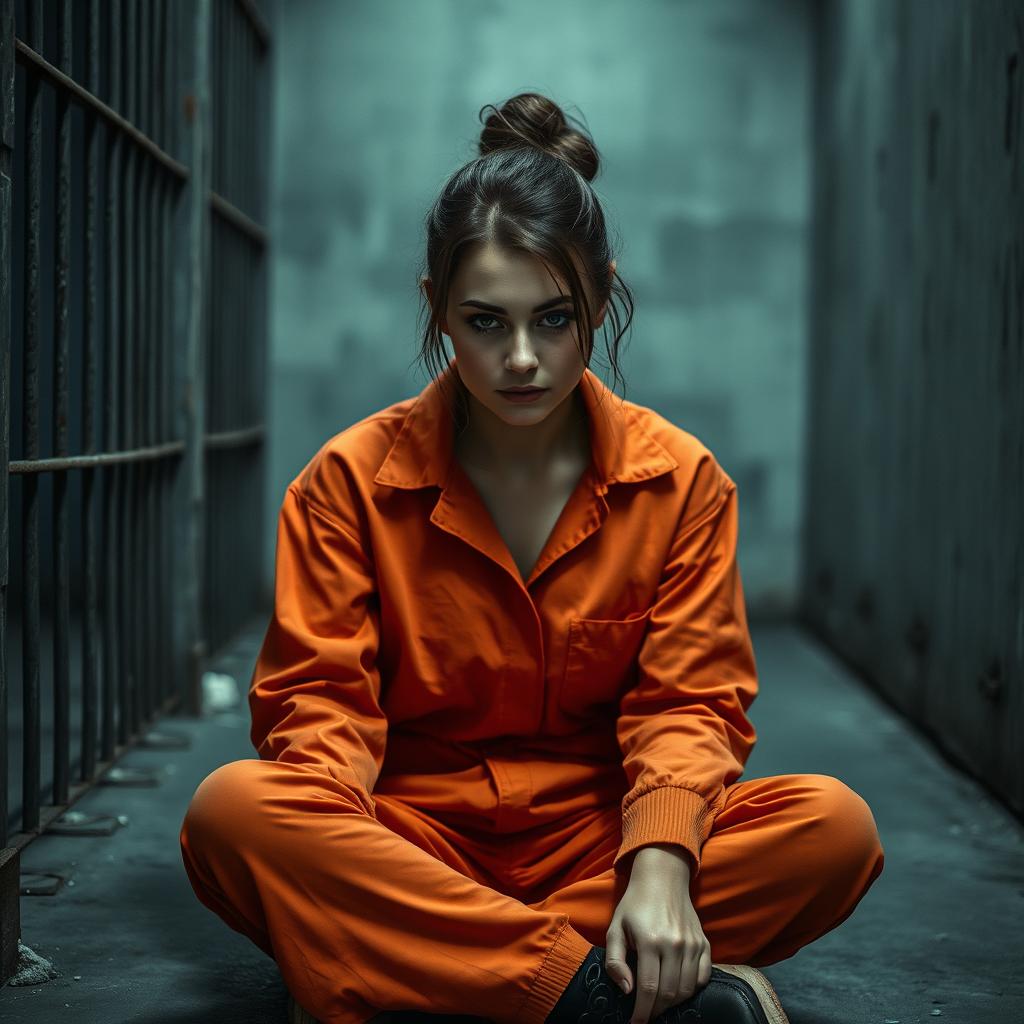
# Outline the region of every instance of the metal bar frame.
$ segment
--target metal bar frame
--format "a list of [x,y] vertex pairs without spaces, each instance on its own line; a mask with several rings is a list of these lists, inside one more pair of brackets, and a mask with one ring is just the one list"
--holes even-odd
[[[12,974],[17,954],[20,850],[58,818],[132,747],[146,743],[146,728],[167,711],[202,712],[202,675],[207,657],[261,607],[266,594],[253,584],[248,608],[234,567],[259,574],[261,517],[248,515],[243,529],[222,529],[242,506],[262,507],[266,399],[266,193],[270,28],[252,0],[81,0],[86,12],[69,0],[27,0],[24,39],[16,34],[15,0],[0,0],[0,467],[8,482],[0,497],[0,984]],[[20,486],[21,555],[13,579],[20,586],[22,783],[20,830],[9,830],[8,774],[11,748],[8,636],[11,530],[10,488]],[[49,802],[41,801],[41,642],[53,621],[53,782]],[[12,459],[12,321],[19,298],[21,312],[18,458]],[[85,31],[84,70],[73,68],[74,32]],[[14,250],[16,208],[24,211],[23,252]],[[52,325],[40,315],[51,298],[45,271],[53,265]],[[16,83],[24,85],[24,124],[16,125]],[[83,179],[81,223],[75,227],[76,175]],[[71,698],[80,680],[79,731],[74,730]],[[24,181],[16,180],[14,156],[24,146]],[[80,151],[70,128],[79,116],[84,127]],[[55,99],[53,124],[42,103],[48,89]],[[14,260],[21,271],[21,292],[12,295]],[[57,33],[44,32],[44,18],[56,18]],[[53,567],[41,589],[44,555]],[[72,736],[80,738],[80,758],[72,758]],[[56,38],[56,55],[43,51],[49,38]],[[40,534],[51,486],[48,522]]]

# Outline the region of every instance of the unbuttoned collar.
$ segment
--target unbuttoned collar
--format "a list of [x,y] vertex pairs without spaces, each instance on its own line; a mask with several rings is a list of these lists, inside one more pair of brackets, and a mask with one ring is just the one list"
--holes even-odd
[[[678,468],[678,462],[644,427],[640,421],[596,374],[586,367],[579,385],[588,415],[592,464],[599,493],[605,493],[609,484],[639,482]],[[431,380],[416,398],[374,479],[376,483],[402,488],[416,488],[435,485],[443,488],[448,478],[452,456],[453,422],[441,388],[441,380],[456,373],[454,357],[440,378]]]

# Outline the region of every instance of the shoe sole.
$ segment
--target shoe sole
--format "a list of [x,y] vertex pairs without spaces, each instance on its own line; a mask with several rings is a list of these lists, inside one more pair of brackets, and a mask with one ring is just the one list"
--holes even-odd
[[765,975],[755,968],[748,965],[742,965],[714,963],[714,967],[736,977],[746,983],[754,992],[769,1024],[790,1024],[789,1020],[774,989]]

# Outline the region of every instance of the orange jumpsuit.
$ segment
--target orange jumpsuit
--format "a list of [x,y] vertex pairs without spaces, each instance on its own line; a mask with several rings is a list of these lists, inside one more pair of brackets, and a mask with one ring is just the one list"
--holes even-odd
[[802,773],[737,782],[757,736],[746,714],[759,689],[736,557],[737,488],[702,442],[648,408],[618,399],[589,368],[579,386],[589,419],[591,459],[525,582],[477,491],[452,454],[452,424],[436,382],[331,437],[287,489],[278,521],[274,608],[250,683],[251,739],[260,758],[229,762],[208,775],[194,793],[179,835],[185,868],[199,900],[274,958],[296,1000],[325,1024],[356,1024],[388,1008],[471,1015],[509,1024],[541,1024],[593,944],[600,946],[627,883],[633,851],[647,843],[677,843],[691,861],[690,895],[716,962],[767,965],[788,957],[847,918],[883,868],[884,854],[870,808],[860,796],[834,777]]

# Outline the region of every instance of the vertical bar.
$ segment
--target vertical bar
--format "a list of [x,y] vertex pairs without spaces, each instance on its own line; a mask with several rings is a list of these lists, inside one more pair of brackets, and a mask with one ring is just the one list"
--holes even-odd
[[[240,366],[242,359],[241,344],[244,314],[240,300],[242,293],[241,257],[245,242],[243,237],[235,228],[230,228],[231,256],[229,264],[232,278],[230,289],[226,297],[233,313],[231,321],[229,366]],[[239,535],[237,531],[226,536],[222,563],[220,568],[221,589],[229,603],[229,618],[221,641],[225,643],[237,628],[239,603],[243,593],[243,587],[227,587],[229,565],[244,565],[246,559],[235,561],[239,554]],[[244,464],[247,452],[245,448],[232,448],[225,453],[230,461],[235,485],[224,495],[225,505],[220,514],[231,522],[242,512],[241,502],[244,498]],[[241,373],[230,373],[228,377],[230,388],[231,429],[242,427],[238,414]],[[234,190],[240,194],[242,160],[236,160]],[[239,102],[235,107],[240,121],[245,115],[243,105]],[[233,86],[239,89],[239,77],[236,69]],[[240,31],[244,26],[236,15],[236,24]]]
[[252,144],[255,119],[253,115],[256,108],[256,98],[254,69],[257,42],[255,32],[250,25],[246,23],[244,62],[243,96],[245,100],[244,110],[242,115],[244,132],[244,155],[242,163],[244,176],[245,210],[249,216],[255,219],[253,180],[255,155]]
[[[99,649],[96,642],[100,628],[97,591],[97,542],[94,502],[98,474],[96,468],[88,467],[83,470],[83,529],[82,538],[84,590],[81,781],[91,780],[96,771],[96,722]],[[98,450],[96,433],[97,339],[98,318],[95,243],[98,227],[98,200],[100,145],[101,139],[98,118],[87,110],[85,116],[87,175],[85,194],[85,259],[84,382],[82,434],[84,451],[91,454]],[[87,28],[86,86],[95,96],[100,94],[100,0],[90,0]]]
[[[218,372],[219,342],[223,326],[220,318],[223,306],[214,299],[223,292],[224,283],[221,274],[223,264],[222,239],[222,225],[218,217],[210,216],[210,233],[212,286],[206,298],[208,314],[204,338],[206,345],[205,357],[207,423],[205,432],[219,432],[221,424],[221,410],[217,400],[219,392],[219,376]],[[217,518],[213,511],[217,507],[218,449],[204,449],[203,470],[206,491],[203,513],[205,532],[203,548],[203,560],[205,568],[202,601],[205,610],[204,621],[206,638],[212,651],[216,649],[217,624],[217,607],[214,599],[217,574],[215,560],[218,547]],[[215,153],[219,150],[219,136],[210,140]]]
[[[245,284],[245,254],[249,241],[248,237],[236,232],[234,242],[235,255],[233,261],[235,284],[233,291],[233,302],[236,313],[235,337],[233,346],[236,365],[241,366],[245,357],[243,341],[246,337],[246,313],[244,304]],[[231,516],[242,513],[247,496],[251,448],[247,446],[234,449],[231,453],[237,485],[228,498],[231,504]],[[248,596],[248,586],[232,587],[232,609],[229,633],[233,637],[240,627],[243,609]],[[248,426],[242,418],[241,412],[244,404],[244,372],[233,376],[233,399],[235,423],[239,427]],[[248,562],[243,544],[243,531],[237,531],[230,539],[231,550],[229,556],[234,564],[244,565],[246,582],[248,582]],[[240,159],[238,165],[238,186],[240,191],[245,178],[244,160]],[[240,118],[248,118],[248,104],[239,102]],[[239,39],[244,43],[248,22],[241,19],[242,34]],[[244,59],[241,50],[240,61]],[[240,136],[244,141],[244,131]]]
[[[152,264],[149,247],[151,232],[149,199],[154,162],[141,150],[137,158],[139,162],[136,268],[138,366],[132,388],[135,401],[135,445],[148,444],[147,413],[151,397],[149,389],[149,363],[151,356],[150,312],[152,289]],[[136,641],[137,689],[139,714],[132,732],[137,732],[142,722],[150,719],[153,712],[152,678],[149,669],[149,654],[152,645],[147,604],[150,564],[146,554],[149,544],[149,497],[152,463],[144,460],[136,465],[135,520],[135,598],[132,611],[134,618],[132,626]],[[152,134],[151,106],[153,91],[150,87],[150,0],[142,0],[138,9],[137,39],[139,94],[136,115],[143,125],[144,134]]]
[[[139,442],[143,446],[151,443],[149,424],[152,403],[151,370],[153,341],[152,326],[152,290],[154,284],[152,250],[152,194],[154,186],[154,163],[143,153],[143,187],[141,193],[142,210],[139,217],[142,234],[140,241],[140,278],[143,283],[140,295],[140,338],[141,366],[137,378],[137,388],[142,398],[139,410],[140,431]],[[139,620],[137,629],[142,639],[140,655],[140,685],[145,721],[150,721],[156,708],[153,680],[151,612],[150,598],[152,562],[149,556],[152,535],[151,524],[151,503],[154,461],[146,460],[139,464],[140,500],[139,579],[140,599],[136,606],[136,614]],[[148,41],[143,42],[143,52],[148,51]]]
[[[121,235],[121,174],[123,137],[120,131],[108,129],[105,252],[105,274],[107,325],[106,335],[104,417],[106,450],[113,451],[117,448],[120,431],[119,402],[120,387],[121,313],[120,267]],[[122,693],[123,661],[119,642],[118,613],[120,601],[119,543],[118,516],[123,475],[121,467],[115,464],[106,469],[106,485],[103,490],[103,514],[106,570],[104,574],[104,678],[101,758],[106,761],[113,759],[116,743],[114,714],[115,694]],[[120,111],[122,106],[122,49],[120,0],[109,0],[110,51],[108,65],[110,77],[110,102],[113,109]]]
[[[165,390],[167,381],[166,372],[167,349],[169,344],[166,330],[169,313],[166,303],[167,282],[172,269],[167,260],[167,194],[170,186],[167,173],[158,170],[154,192],[155,210],[155,250],[156,272],[155,299],[155,344],[152,436],[157,443],[166,441],[168,437],[165,424],[167,395]],[[166,460],[161,460],[161,468]]]
[[[7,846],[9,755],[8,732],[7,605],[7,589],[9,581],[9,452],[11,309],[11,278],[12,193],[11,170],[14,141],[14,12],[12,0],[0,0],[0,484],[0,619],[0,849]],[[8,900],[7,894],[0,894],[0,899]]]
[[142,71],[142,84],[145,107],[145,134],[152,139],[157,139],[156,116],[157,91],[155,71],[157,66],[154,51],[154,28],[153,21],[155,17],[154,0],[143,0],[141,7],[141,46],[140,51],[143,60]]
[[[146,158],[149,168],[145,197],[146,207],[146,245],[145,264],[148,276],[146,295],[147,316],[146,329],[146,343],[145,404],[143,409],[145,442],[152,445],[155,440],[155,418],[157,395],[155,367],[158,341],[156,324],[158,279],[156,200],[160,170],[154,160]],[[150,720],[160,704],[160,690],[157,677],[156,642],[158,626],[155,614],[156,550],[155,499],[161,465],[160,460],[151,460],[146,464],[145,481],[145,543],[143,557],[146,587],[142,606],[145,616],[145,641],[143,650],[146,666],[144,676]],[[153,30],[151,26],[148,31],[151,43]]]
[[170,152],[167,128],[167,47],[174,45],[167,30],[167,21],[166,0],[156,0],[155,26],[153,32],[154,37],[158,34],[163,45],[156,45],[157,70],[155,74],[156,90],[156,138],[159,146],[166,152]]
[[230,197],[230,174],[232,141],[232,130],[229,85],[230,63],[229,59],[230,39],[230,16],[234,6],[229,3],[218,4],[220,17],[220,37],[217,55],[218,63],[218,96],[217,101],[220,114],[220,130],[213,136],[212,143],[221,156],[220,165],[220,180],[215,185],[222,196]]
[[248,98],[244,90],[245,68],[245,53],[249,28],[248,20],[234,3],[232,7],[232,20],[235,27],[232,60],[232,99],[236,132],[235,141],[233,184],[236,204],[248,213],[247,196],[245,188],[245,156],[246,124],[248,116]]
[[[233,475],[232,452],[230,448],[217,449],[217,475],[216,502],[211,501],[209,511],[219,541],[212,570],[211,592],[217,611],[217,630],[215,647],[211,639],[211,651],[222,647],[230,610],[230,603],[222,583],[227,551],[231,542],[227,531],[222,529],[224,520],[230,516],[227,501],[236,484]],[[233,228],[222,219],[219,224],[222,251],[221,260],[221,285],[217,297],[223,329],[216,340],[218,347],[219,384],[217,398],[221,413],[222,430],[230,430],[230,382],[227,370],[234,331],[231,316],[233,305],[232,292]],[[226,167],[225,194],[233,198],[231,173],[234,164],[232,155],[226,153]],[[234,127],[228,126],[226,143],[230,147]],[[230,63],[225,77],[229,92],[231,87]],[[231,28],[229,15],[227,40],[230,48]]]
[[[133,143],[132,216],[132,318],[131,345],[132,371],[129,376],[127,397],[130,401],[131,441],[129,447],[137,447],[141,442],[141,409],[144,399],[145,299],[143,253],[143,184],[145,175],[144,154]],[[144,680],[141,662],[142,640],[140,629],[143,620],[141,605],[143,571],[140,555],[144,525],[141,514],[145,467],[143,463],[133,461],[128,463],[132,484],[130,488],[129,572],[127,592],[130,596],[130,605],[124,622],[131,633],[130,662],[132,667],[130,735],[137,735],[146,714]],[[134,67],[135,94],[131,119],[134,124],[145,116],[145,99],[143,89],[144,40],[141,35],[144,4],[137,1],[132,13],[134,44],[130,59]]]
[[212,163],[211,187],[215,191],[220,191],[222,187],[222,178],[221,169],[223,130],[222,123],[222,90],[220,77],[223,65],[222,54],[222,36],[221,29],[223,10],[223,3],[212,3],[212,43],[210,57],[211,101],[212,131],[210,138],[210,151]]
[[[138,712],[136,704],[137,666],[135,659],[135,618],[136,596],[134,583],[137,568],[134,560],[136,465],[128,461],[124,466],[125,487],[122,496],[122,569],[120,590],[122,597],[119,619],[123,653],[120,700],[119,743],[125,744],[137,728]],[[135,441],[134,350],[138,333],[135,297],[135,268],[137,264],[137,225],[135,196],[137,147],[129,141],[126,145],[126,162],[124,191],[125,257],[122,262],[123,300],[123,370],[121,400],[123,414],[121,446],[125,449],[133,448]],[[137,6],[135,0],[130,0],[125,11],[126,38],[124,45],[126,85],[125,118],[134,124],[137,113]]]
[[[166,330],[165,289],[170,270],[165,258],[167,224],[165,206],[167,175],[162,173],[158,177],[154,198],[156,206],[156,227],[154,232],[156,244],[155,334],[154,339],[157,357],[154,362],[153,407],[154,412],[153,429],[154,440],[158,443],[166,439],[162,423],[166,383],[163,371],[163,360],[167,341]],[[163,606],[164,589],[167,585],[165,574],[166,535],[163,511],[166,498],[167,460],[162,460],[157,464],[154,482],[155,503],[154,516],[154,586],[152,598],[156,627],[154,642],[154,652],[157,668],[157,690],[161,705],[168,699],[170,678],[165,646],[167,624]]]
[[201,674],[206,652],[203,636],[202,606],[203,580],[204,475],[203,444],[206,417],[204,360],[204,332],[209,322],[206,301],[209,291],[206,282],[210,267],[209,193],[211,168],[207,150],[210,144],[210,52],[211,0],[195,0],[192,30],[194,61],[190,76],[196,103],[196,115],[186,127],[190,134],[187,144],[190,170],[188,201],[188,222],[189,302],[185,341],[184,387],[187,397],[185,422],[186,450],[183,468],[187,497],[183,535],[183,562],[186,570],[182,580],[184,630],[189,658],[186,674],[188,712],[197,715],[201,710]]
[[[245,311],[244,336],[247,340],[243,397],[244,401],[244,422],[250,426],[257,422],[257,412],[252,400],[255,354],[249,350],[255,347],[250,340],[259,336],[253,306],[253,260],[254,242],[247,238],[244,253],[244,284],[243,307]],[[243,552],[256,552],[256,557],[250,557],[246,591],[247,598],[243,612],[246,618],[253,612],[254,598],[260,590],[256,584],[262,557],[259,532],[255,525],[259,520],[259,516],[251,516],[246,522],[245,536],[240,539]],[[254,478],[258,472],[260,447],[254,446],[246,451],[246,473],[251,507],[258,508],[262,501],[261,487],[254,486]]]
[[[204,339],[206,347],[206,392],[207,424],[203,434],[220,431],[223,420],[223,407],[220,399],[219,376],[219,361],[222,348],[222,333],[224,329],[222,293],[225,286],[223,270],[223,226],[218,216],[210,214],[211,279],[212,287],[206,301],[208,313]],[[203,521],[204,525],[203,554],[205,564],[203,602],[206,609],[204,620],[204,638],[211,653],[217,651],[218,622],[217,618],[219,611],[216,601],[217,557],[219,546],[218,496],[221,479],[218,450],[203,448],[204,496]],[[210,143],[216,153],[221,147],[222,139],[213,136]]]
[[[154,163],[148,198],[149,213],[148,262],[151,271],[149,344],[150,357],[148,368],[147,436],[152,445],[159,440],[158,413],[160,386],[158,367],[161,336],[159,323],[162,265],[160,235],[161,193],[164,171]],[[146,603],[149,620],[149,643],[146,653],[149,659],[149,685],[154,709],[162,705],[164,695],[161,683],[163,666],[159,658],[159,641],[161,627],[157,611],[159,572],[160,535],[158,529],[159,493],[165,459],[151,461],[147,489],[149,534],[146,557],[149,586]]]
[[[222,221],[220,226],[223,246],[222,276],[224,281],[219,296],[224,331],[218,340],[221,376],[218,400],[223,412],[223,429],[232,429],[232,386],[230,368],[237,326],[234,321],[235,299],[234,284],[235,230],[229,223]],[[218,524],[221,542],[218,546],[214,594],[219,613],[217,647],[222,647],[230,625],[232,601],[224,582],[231,546],[230,533],[222,528],[225,520],[231,517],[231,496],[237,489],[234,462],[235,452],[230,448],[218,450],[218,462],[221,466],[218,502],[209,509]],[[237,160],[238,116],[236,82],[236,46],[238,23],[238,11],[235,3],[225,4],[225,82],[224,105],[226,125],[225,196],[237,205]]]
[[[160,250],[158,332],[157,437],[159,441],[169,440],[172,435],[168,420],[173,385],[170,358],[174,335],[168,291],[172,286],[173,265],[169,253],[173,212],[172,197],[174,185],[165,173],[160,179],[159,198],[159,230]],[[165,460],[159,468],[157,517],[158,559],[156,606],[159,626],[158,655],[161,672],[160,692],[164,700],[170,694],[175,677],[172,663],[173,651],[173,626],[170,620],[168,591],[173,585],[169,569],[169,545],[167,507],[173,498],[171,468]],[[159,0],[159,19],[162,44],[158,49],[161,55],[161,145],[173,155],[177,156],[172,136],[173,98],[176,94],[176,80],[173,74],[173,59],[167,55],[177,47],[176,21],[172,20],[167,0]]]
[[248,27],[248,20],[239,10],[237,4],[232,4],[232,21],[234,26],[232,54],[232,95],[233,119],[235,126],[234,151],[233,188],[235,197],[233,201],[242,209],[247,211],[247,198],[244,187],[245,181],[245,129],[248,112],[247,98],[244,91],[244,56]]
[[[240,188],[240,151],[244,113],[241,101],[239,75],[240,68],[239,47],[244,26],[236,2],[228,6],[227,102],[230,136],[228,195],[233,203],[240,206],[243,201]],[[223,364],[226,369],[237,364],[238,322],[238,233],[232,225],[225,225],[227,283],[222,298],[228,323],[228,329],[223,340]],[[227,568],[234,554],[235,537],[225,530],[218,568],[218,602],[224,611],[219,643],[224,644],[234,625],[236,589],[225,586]],[[228,471],[224,477],[231,483],[222,489],[222,502],[214,512],[221,520],[234,518],[239,485],[238,461],[242,451],[229,448],[221,452]],[[223,380],[227,430],[238,426],[235,416],[235,388],[237,376],[226,371]]]
[[[220,384],[218,399],[222,412],[223,429],[231,429],[231,393],[230,376],[226,371],[231,353],[235,328],[232,322],[234,277],[233,272],[234,247],[233,228],[223,220],[220,225],[223,251],[222,260],[222,285],[219,295],[219,303],[225,330],[218,339],[219,348]],[[216,558],[213,594],[218,611],[217,649],[223,645],[230,614],[230,601],[222,582],[230,543],[228,531],[218,529],[220,537]],[[219,480],[217,504],[211,504],[210,513],[220,527],[231,514],[227,504],[236,484],[233,473],[233,452],[230,448],[218,449]],[[227,157],[228,178],[225,183],[227,194],[233,196],[233,154]],[[230,97],[231,81],[231,68],[229,63],[226,78]],[[233,125],[229,130],[229,143],[234,134]],[[232,34],[229,17],[229,45]]]
[[[38,474],[27,473],[22,483],[24,536],[23,563],[23,831],[38,829],[40,821],[40,765],[39,652],[40,618]],[[23,408],[24,458],[39,459],[38,403],[41,165],[41,141],[42,123],[41,86],[37,75],[31,71],[25,74],[27,136],[25,193],[26,197],[26,224],[24,276],[24,395]],[[43,48],[42,0],[28,0],[28,45],[38,52]]]
[[130,98],[131,110],[128,120],[138,127],[145,114],[142,73],[143,69],[143,41],[141,33],[142,12],[145,5],[145,0],[134,0],[129,4],[128,17],[130,28],[128,56],[131,69],[132,93]]
[[226,169],[224,188],[224,194],[234,204],[238,203],[236,172],[237,164],[239,116],[237,103],[236,76],[237,67],[236,50],[238,23],[239,19],[236,2],[225,4],[225,52],[224,56],[225,76],[224,111],[227,129],[225,143]]
[[[136,216],[138,227],[136,269],[138,364],[132,389],[135,399],[135,446],[146,446],[146,411],[149,401],[148,382],[151,339],[149,335],[151,267],[148,257],[148,240],[150,232],[148,204],[152,165],[145,152],[138,155],[139,166],[138,209]],[[134,618],[132,627],[137,639],[136,660],[138,667],[137,693],[140,724],[150,718],[152,711],[150,680],[148,669],[148,651],[151,640],[148,630],[149,621],[146,605],[149,570],[146,557],[148,542],[148,492],[152,461],[144,460],[136,463],[135,524],[135,598],[132,611]],[[146,52],[144,42],[140,53]]]
[[[158,441],[170,440],[171,432],[168,422],[168,412],[171,406],[173,376],[168,370],[173,334],[168,292],[172,285],[172,263],[169,253],[173,208],[171,200],[173,185],[166,175],[161,178],[160,199],[160,243],[161,247],[159,285],[160,292],[159,333]],[[159,545],[159,565],[157,595],[157,609],[160,626],[159,657],[164,682],[169,692],[174,680],[171,658],[172,654],[173,632],[170,615],[169,589],[172,585],[169,569],[169,525],[166,514],[168,505],[172,498],[172,467],[168,461],[161,462],[157,530]],[[169,40],[167,45],[174,45],[174,41]]]
[[[52,804],[67,804],[69,791],[69,763],[70,653],[69,648],[70,578],[68,500],[68,470],[60,470],[53,473],[54,617],[53,684],[54,716],[53,750],[54,770]],[[59,89],[56,94],[58,133],[58,166],[56,178],[55,299],[54,337],[53,420],[54,456],[68,456],[69,384],[68,373],[69,343],[68,276],[70,272],[70,235],[71,117],[68,93]],[[59,32],[59,67],[67,75],[71,75],[71,0],[61,0],[57,9]]]
[[[239,311],[238,340],[236,344],[237,357],[240,365],[244,365],[247,358],[247,347],[249,314],[245,302],[247,291],[247,275],[246,258],[251,241],[248,236],[239,235],[237,266],[238,279],[237,306]],[[241,511],[247,498],[252,460],[253,447],[248,446],[237,451],[236,461],[239,467],[241,483],[236,507]],[[246,387],[249,373],[248,368],[238,375],[236,391],[236,414],[240,426],[247,427],[252,425],[244,418]],[[233,634],[240,628],[245,608],[251,599],[250,587],[237,588]],[[246,554],[244,531],[239,531],[234,540],[236,557],[240,557],[247,566],[246,581],[248,585],[248,568],[251,563]],[[248,117],[248,104],[246,104],[246,117]]]
[[[250,23],[246,21],[243,94],[245,98],[244,113],[245,138],[243,168],[246,197],[246,212],[255,219],[252,162],[254,158],[252,143],[255,120],[254,116],[256,97],[254,72],[256,48],[256,33]],[[243,359],[245,368],[241,381],[241,396],[240,419],[247,427],[255,424],[255,416],[251,414],[251,382],[253,378],[252,343],[254,325],[251,306],[251,257],[253,241],[247,237],[243,239],[240,305],[243,311],[242,335],[246,340]],[[239,626],[248,614],[256,591],[252,585],[252,566],[261,562],[259,556],[249,560],[245,591],[245,600],[239,610]],[[256,454],[258,450],[254,446],[243,453],[247,498],[252,498],[252,476],[256,466]],[[240,553],[261,551],[258,543],[252,543],[252,519],[246,523],[246,533],[238,538]]]
[[[255,64],[254,102],[253,175],[254,202],[253,215],[262,224],[266,224],[265,191],[266,168],[262,162],[268,159],[265,150],[265,138],[270,129],[269,82],[273,52],[266,43],[258,42]],[[255,363],[253,381],[253,415],[265,422],[266,324],[265,297],[263,275],[264,247],[254,246],[252,252],[252,299],[255,340]],[[257,472],[255,485],[256,507],[260,510],[252,524],[253,533],[252,540],[253,548],[261,553],[254,570],[254,593],[259,594],[258,607],[264,607],[268,597],[268,583],[265,579],[263,553],[263,474],[265,469],[266,449],[264,440],[257,456]]]
[[[219,288],[212,298],[217,306],[221,327],[216,337],[209,340],[216,346],[217,386],[215,394],[221,431],[230,429],[229,387],[226,369],[232,334],[231,313],[231,226],[220,218],[216,226],[220,244],[220,257],[218,263]],[[222,645],[227,609],[222,586],[226,532],[222,529],[227,510],[224,505],[224,496],[232,488],[230,449],[216,449],[217,478],[208,507],[208,516],[212,522],[211,529],[218,541],[208,582],[215,610],[216,635],[211,638],[211,652],[216,650]],[[224,194],[230,196],[232,159],[230,152],[232,129],[228,118],[225,129]],[[230,66],[227,62],[228,52],[225,48],[225,111],[229,111]],[[230,27],[226,13],[226,48],[230,41]]]
[[183,49],[185,38],[181,26],[182,19],[181,8],[174,0],[170,0],[167,5],[169,24],[167,38],[172,40],[170,47],[170,58],[171,72],[168,90],[170,115],[169,122],[170,137],[169,142],[171,154],[180,160],[182,156],[182,106],[184,99],[182,95],[182,67],[179,61],[179,51]]
[[252,51],[254,39],[254,30],[248,19],[243,17],[239,20],[241,26],[239,52],[239,95],[240,149],[239,167],[241,204],[247,215],[252,216],[250,184],[252,170],[250,144],[252,121],[252,105],[254,98],[252,91],[251,70]]

